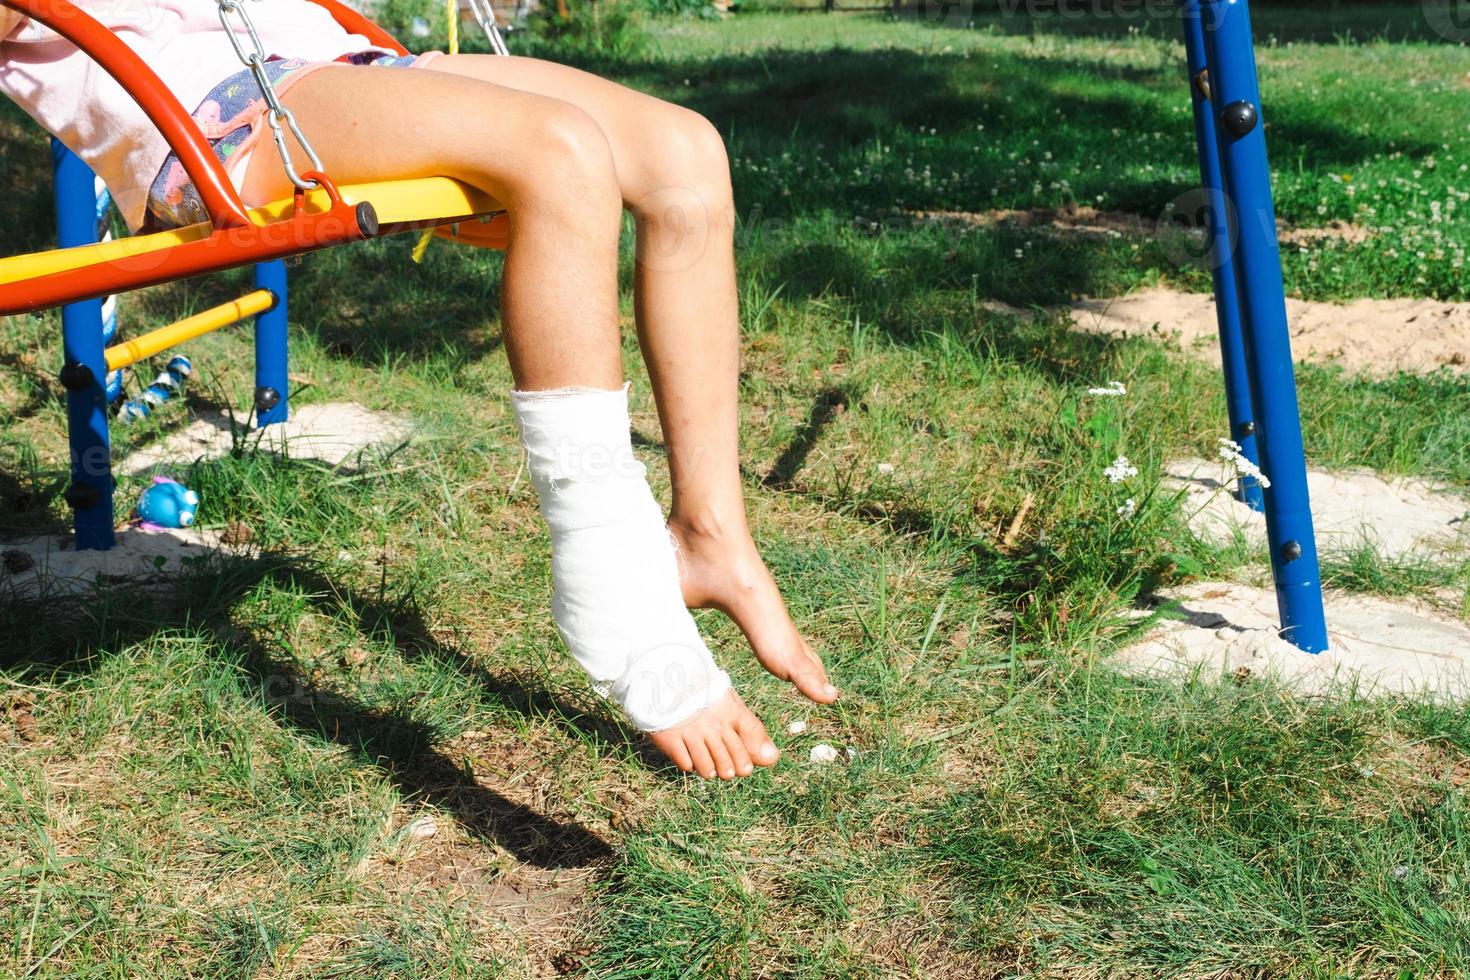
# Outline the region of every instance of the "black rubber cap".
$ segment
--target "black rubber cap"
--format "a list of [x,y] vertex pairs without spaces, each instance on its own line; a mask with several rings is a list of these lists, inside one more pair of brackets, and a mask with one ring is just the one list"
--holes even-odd
[[357,222],[362,233],[366,237],[376,237],[379,232],[379,224],[375,209],[369,202],[359,202],[355,208]]
[[1282,546],[1281,553],[1284,560],[1288,562],[1297,560],[1301,557],[1303,552],[1300,544],[1295,541],[1287,541]]
[[1255,127],[1259,118],[1257,109],[1252,103],[1242,100],[1230,104],[1222,110],[1221,118],[1222,124],[1228,133],[1237,138],[1243,137],[1252,131]]
[[81,391],[92,387],[96,381],[95,375],[87,365],[78,363],[66,364],[59,373],[59,379],[64,387],[70,391]]
[[64,493],[64,500],[73,510],[85,510],[96,506],[100,501],[100,492],[96,487],[86,483],[72,483]]
[[281,401],[281,395],[279,391],[272,387],[263,386],[256,389],[254,400],[257,411],[261,412],[270,411],[279,405]]

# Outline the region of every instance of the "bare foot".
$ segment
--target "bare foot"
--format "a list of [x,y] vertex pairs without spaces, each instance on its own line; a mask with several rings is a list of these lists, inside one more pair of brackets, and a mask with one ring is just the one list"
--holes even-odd
[[778,760],[779,753],[762,724],[732,688],[722,699],[681,724],[649,735],[652,743],[682,770],[696,772],[705,779],[717,777],[728,780],[750,775],[756,765],[771,766]]
[[685,604],[691,608],[716,608],[732,618],[745,635],[760,663],[775,677],[792,682],[803,695],[816,703],[832,703],[839,695],[838,689],[830,683],[823,665],[793,624],[776,584],[756,550],[753,540],[742,524],[737,532],[711,533],[694,529],[691,523],[674,516],[668,524],[679,546],[678,559]]

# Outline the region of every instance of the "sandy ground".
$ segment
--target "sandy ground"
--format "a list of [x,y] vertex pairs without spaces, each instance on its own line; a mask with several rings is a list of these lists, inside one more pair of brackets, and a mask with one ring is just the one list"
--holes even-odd
[[101,586],[129,583],[144,586],[164,586],[190,562],[208,558],[222,547],[219,534],[211,531],[177,530],[149,532],[129,527],[118,531],[116,547],[108,551],[75,551],[68,538],[32,537],[0,544],[0,594],[28,598],[83,594]]
[[[1294,360],[1340,365],[1350,372],[1382,376],[1400,371],[1427,372],[1444,367],[1456,372],[1470,372],[1470,303],[1451,303],[1429,300],[1358,300],[1344,305],[1287,299],[1287,306]],[[1145,336],[1177,342],[1184,351],[1219,362],[1215,305],[1211,295],[1150,288],[1114,299],[1084,299],[1073,305],[1070,315],[1079,330],[1116,336]]]
[[[1431,557],[1470,548],[1470,499],[1447,487],[1420,480],[1389,480],[1365,470],[1333,474],[1309,469],[1308,480],[1319,552],[1340,555],[1370,543],[1380,554],[1393,558]],[[1165,466],[1165,486],[1184,491],[1190,528],[1203,539],[1226,544],[1238,533],[1254,544],[1265,543],[1265,517],[1229,495],[1235,481],[1231,470],[1219,461],[1181,460]]]
[[1159,598],[1178,603],[1181,620],[1164,621],[1146,639],[1117,653],[1112,662],[1123,669],[1161,677],[1243,680],[1252,677],[1272,677],[1299,694],[1322,695],[1355,692],[1371,695],[1399,694],[1463,699],[1470,696],[1470,625],[1414,600],[1393,600],[1329,592],[1325,598],[1330,650],[1320,655],[1306,654],[1279,637],[1275,594],[1269,589],[1231,583],[1197,583]]
[[117,469],[120,474],[134,476],[201,459],[217,458],[228,454],[238,440],[267,451],[282,453],[294,459],[315,459],[337,467],[353,463],[370,447],[392,447],[408,440],[411,429],[406,419],[373,411],[354,403],[328,403],[294,408],[287,423],[252,430],[220,413],[203,414],[182,430],[127,456]]
[[[348,469],[371,447],[391,448],[408,440],[412,431],[407,419],[372,411],[353,403],[331,403],[297,408],[287,423],[249,432],[221,414],[202,415],[185,428],[125,458],[117,471],[131,476],[172,469],[196,460],[219,457],[230,452],[237,439],[298,459],[312,459]],[[35,537],[0,543],[0,593],[29,597],[85,593],[101,585],[127,583],[164,588],[192,560],[204,559],[226,547],[219,532],[192,529],[149,532],[128,526],[118,531],[117,546],[106,552],[73,550],[69,538]],[[120,514],[131,502],[118,500]]]

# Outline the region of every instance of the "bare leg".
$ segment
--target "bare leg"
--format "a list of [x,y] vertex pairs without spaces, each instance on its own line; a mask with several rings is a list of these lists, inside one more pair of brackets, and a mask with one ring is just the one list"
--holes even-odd
[[[503,291],[504,336],[513,374],[521,391],[577,386],[615,390],[622,382],[617,307],[616,264],[622,201],[606,136],[588,113],[566,102],[449,73],[333,66],[301,79],[284,98],[320,153],[327,171],[343,183],[443,174],[481,187],[505,204],[512,217]],[[776,752],[759,721],[734,693],[682,724],[650,737],[680,767],[727,778],[776,762]],[[290,189],[268,144],[252,158],[243,187],[248,203],[284,197]]]
[[680,542],[685,598],[689,606],[718,608],[737,621],[764,667],[815,701],[826,704],[838,697],[820,662],[791,621],[776,584],[757,553],[747,525],[738,462],[738,388],[739,324],[733,250],[734,209],[725,147],[717,131],[699,115],[573,68],[533,59],[467,55],[437,59],[431,67],[555,98],[584,109],[607,135],[622,200],[637,218],[639,245],[635,300],[640,343],[652,380],[669,457],[674,495],[670,527]]

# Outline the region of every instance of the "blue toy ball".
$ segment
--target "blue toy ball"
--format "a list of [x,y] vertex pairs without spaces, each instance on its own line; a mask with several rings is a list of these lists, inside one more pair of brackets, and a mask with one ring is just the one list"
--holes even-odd
[[154,478],[154,485],[143,492],[136,508],[137,515],[144,524],[162,528],[187,528],[193,524],[200,501],[198,494],[172,479],[160,476]]

